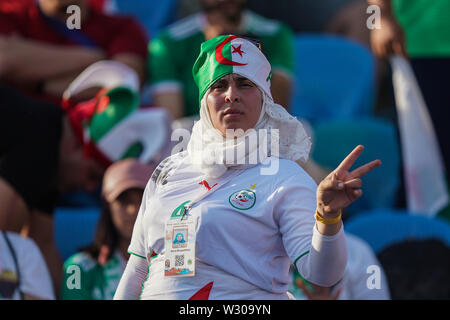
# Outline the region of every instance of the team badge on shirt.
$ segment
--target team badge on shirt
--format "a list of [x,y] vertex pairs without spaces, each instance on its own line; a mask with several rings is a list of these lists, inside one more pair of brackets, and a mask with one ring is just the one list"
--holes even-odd
[[242,210],[246,210],[250,209],[255,205],[256,201],[256,194],[254,190],[255,186],[256,185],[252,185],[251,188],[253,190],[245,189],[232,193],[229,198],[229,202],[234,208]]

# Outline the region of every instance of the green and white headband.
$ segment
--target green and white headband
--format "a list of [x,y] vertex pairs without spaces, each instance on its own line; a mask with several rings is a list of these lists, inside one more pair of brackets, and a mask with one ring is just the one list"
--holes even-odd
[[270,84],[271,76],[271,66],[267,59],[257,46],[248,40],[234,35],[223,35],[211,39],[202,43],[200,53],[193,67],[193,77],[199,89],[199,102],[211,86],[211,85],[224,76],[229,74],[236,73],[252,81],[271,98]]

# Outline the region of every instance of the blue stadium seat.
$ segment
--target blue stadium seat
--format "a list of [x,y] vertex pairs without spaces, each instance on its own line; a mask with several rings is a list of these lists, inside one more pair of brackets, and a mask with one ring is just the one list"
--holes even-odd
[[178,4],[178,0],[110,0],[111,11],[134,16],[141,24],[145,29],[150,37],[150,38],[154,38],[162,28],[173,22],[175,18],[176,8]]
[[311,157],[320,165],[332,169],[336,168],[343,159],[359,144],[364,145],[365,149],[353,166],[351,170],[359,166],[376,159],[381,159],[382,165],[363,177],[363,196],[347,208],[347,214],[352,215],[360,211],[378,208],[393,208],[395,205],[397,192],[400,185],[401,173],[400,152],[397,133],[393,124],[385,120],[374,118],[367,118],[357,120],[340,120],[324,122],[315,126],[313,130],[313,143]]
[[79,191],[70,192],[61,194],[60,198],[59,198],[57,206],[60,207],[82,208],[97,207],[101,205],[101,201],[100,200],[101,196],[100,189],[93,192]]
[[82,247],[86,246],[92,243],[97,225],[100,215],[100,208],[95,207],[89,208],[70,208],[56,207],[54,214],[54,234],[57,247],[63,260],[65,260],[76,252]]
[[372,248],[376,253],[380,253],[382,250],[391,245],[408,239],[413,240],[436,239],[440,240],[450,246],[450,225],[442,219],[412,215],[405,211],[385,210],[380,209],[366,212],[352,218],[345,223],[345,231],[353,234],[365,240]]
[[303,34],[295,37],[295,61],[294,90],[290,107],[291,112],[294,116],[305,119],[313,124],[322,120],[355,118],[372,114],[375,104],[375,60],[369,49],[356,42],[339,36]]

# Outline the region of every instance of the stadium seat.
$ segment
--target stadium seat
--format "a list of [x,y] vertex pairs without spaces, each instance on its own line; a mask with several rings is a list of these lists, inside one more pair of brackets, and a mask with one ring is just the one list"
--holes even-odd
[[305,119],[313,124],[323,120],[355,118],[372,114],[375,103],[375,61],[371,52],[365,47],[358,43],[339,36],[302,34],[295,37],[295,61],[294,90],[290,106],[291,113],[296,117]]
[[347,214],[352,215],[360,211],[378,208],[393,208],[395,205],[397,192],[400,185],[401,174],[400,157],[400,152],[397,133],[393,124],[385,120],[373,118],[357,120],[339,120],[324,122],[315,126],[313,130],[313,143],[311,157],[318,164],[331,170],[337,167],[340,163],[359,143],[366,147],[353,166],[351,170],[373,160],[380,159],[383,164],[363,177],[363,196],[347,208]]
[[93,207],[97,207],[101,205],[100,199],[101,193],[100,195],[100,190],[96,190],[92,192],[80,191],[69,192],[61,194],[57,204],[58,207],[87,208]]
[[104,11],[111,13],[116,13],[130,15],[134,16],[146,30],[149,37],[154,38],[162,28],[175,20],[176,7],[179,1],[175,0],[129,0],[107,0],[105,6]]
[[405,211],[381,209],[365,212],[352,218],[345,223],[345,231],[353,234],[365,240],[372,248],[376,253],[380,253],[382,250],[391,245],[409,239],[414,240],[435,239],[440,240],[450,246],[450,225],[441,219],[422,216],[412,215]]
[[63,260],[65,260],[79,250],[79,249],[92,243],[98,221],[100,216],[100,208],[95,207],[87,208],[67,208],[57,207],[54,214],[54,232],[56,244]]

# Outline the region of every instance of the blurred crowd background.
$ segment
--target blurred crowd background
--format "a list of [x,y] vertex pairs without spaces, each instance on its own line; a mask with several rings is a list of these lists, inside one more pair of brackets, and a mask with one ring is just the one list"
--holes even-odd
[[272,92],[275,100],[304,123],[312,138],[313,148],[308,163],[301,165],[318,183],[359,143],[366,149],[355,166],[380,158],[382,166],[367,175],[363,189],[364,196],[345,211],[344,224],[348,236],[349,260],[344,278],[333,289],[311,285],[293,270],[290,291],[298,299],[450,299],[450,209],[448,203],[448,172],[450,155],[448,115],[450,108],[450,2],[446,0],[247,0],[0,0],[0,231],[0,299],[112,299],[128,257],[127,248],[146,182],[163,159],[186,146],[193,123],[198,119],[198,93],[192,78],[192,66],[199,52],[201,42],[221,34],[234,34],[251,38],[260,44],[272,66]]

